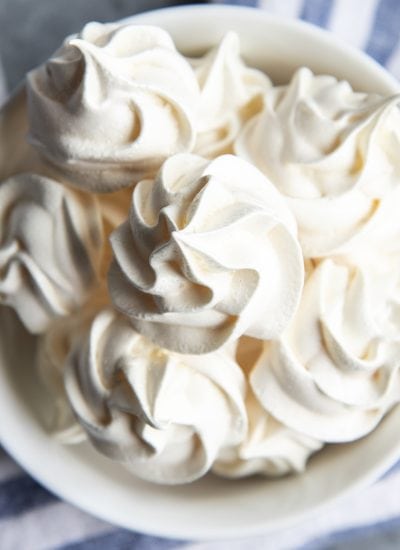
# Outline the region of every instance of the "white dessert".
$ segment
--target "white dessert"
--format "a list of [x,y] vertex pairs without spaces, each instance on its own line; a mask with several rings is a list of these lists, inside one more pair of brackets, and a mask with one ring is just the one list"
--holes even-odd
[[245,383],[243,373],[227,351],[199,356],[179,355],[155,346],[136,332],[126,320],[110,309],[105,309],[96,316],[87,337],[83,337],[70,354],[67,363],[65,383],[70,402],[82,425],[96,448],[109,457],[124,463],[140,477],[167,484],[188,482],[202,476],[209,470],[223,448],[239,443],[246,431],[247,421],[244,404]]
[[27,86],[29,105],[30,141],[48,161],[70,178],[71,183],[92,191],[112,191],[132,185],[144,176],[154,174],[169,155],[192,149],[195,137],[194,126],[199,93],[196,79],[188,63],[177,51],[169,35],[161,29],[154,27],[107,25],[93,23],[85,26],[79,35],[67,38],[62,46],[49,61],[28,75]]
[[25,89],[23,87],[15,91],[5,104],[0,111],[0,182],[20,172],[33,172],[37,173],[41,163],[39,156],[26,140],[26,135],[29,129]]
[[[250,377],[252,387],[264,408],[286,425],[307,435],[328,442],[338,442],[351,441],[363,436],[374,429],[383,416],[400,398],[400,329],[399,316],[396,320],[397,330],[391,329],[393,309],[389,300],[385,300],[382,291],[377,297],[378,289],[374,279],[359,269],[334,262],[328,259],[319,264],[309,276],[304,289],[301,303],[292,323],[280,340],[264,343],[264,351],[256,363]],[[399,293],[389,296],[397,307]]]
[[231,478],[239,478],[255,474],[263,474],[269,476],[276,477],[295,472],[299,473],[305,470],[307,461],[311,454],[320,449],[324,445],[321,441],[289,428],[288,426],[279,422],[263,408],[251,389],[249,387],[246,399],[246,409],[248,420],[248,428],[246,436],[239,445],[224,450],[213,466],[213,472]]
[[63,443],[70,444],[78,443],[86,439],[85,432],[76,419],[74,412],[69,403],[64,383],[65,362],[76,340],[92,321],[92,316],[89,317],[85,314],[73,315],[54,321],[49,328],[39,339],[36,361],[40,378],[44,385],[52,405],[46,418],[46,428],[55,438]]
[[197,134],[194,151],[199,155],[209,158],[214,158],[220,155],[233,152],[233,143],[244,122],[261,108],[263,94],[271,85],[269,78],[262,72],[247,66],[241,58],[239,38],[236,33],[230,32],[222,39],[221,43],[200,58],[188,59],[194,69],[200,88],[200,101],[198,111]]
[[[193,481],[210,471],[232,478],[258,473],[274,476],[303,471],[310,456],[327,443],[352,441],[369,433],[400,399],[400,231],[399,96],[388,98],[353,91],[348,83],[301,68],[287,86],[273,86],[268,77],[242,62],[237,35],[231,33],[199,59],[184,58],[165,31],[154,27],[88,24],[79,35],[68,38],[48,63],[28,75],[29,110],[23,89],[0,112],[0,217],[0,296],[3,303],[14,308],[28,330],[39,336],[38,368],[54,401],[53,431],[65,444],[88,438],[97,450],[148,480],[167,484]],[[30,143],[23,139],[29,129]]]
[[282,198],[266,178],[251,165],[233,156],[222,156],[211,162],[195,155],[176,155],[165,162],[155,181],[142,180],[134,189],[129,219],[112,234],[111,241],[115,258],[109,273],[109,290],[114,305],[127,316],[138,331],[163,347],[182,353],[208,353],[244,334],[258,338],[276,338],[288,324],[297,306],[303,283],[303,260],[296,236],[295,222]]
[[351,245],[352,239],[375,217],[383,199],[400,183],[400,163],[398,159],[398,149],[400,145],[400,112],[398,108],[399,97],[385,98],[375,95],[354,92],[347,82],[339,81],[332,76],[314,76],[310,70],[303,68],[297,71],[288,85],[269,88],[264,95],[264,107],[261,113],[249,120],[235,142],[235,152],[256,165],[287,198],[287,202],[296,217],[304,257],[327,256]]
[[53,180],[33,174],[18,174],[0,184],[0,302],[14,308],[26,328],[34,334],[41,333],[48,329],[54,318],[67,315],[81,306],[92,292],[96,284],[103,248],[102,223],[95,199],[91,196],[79,194]]

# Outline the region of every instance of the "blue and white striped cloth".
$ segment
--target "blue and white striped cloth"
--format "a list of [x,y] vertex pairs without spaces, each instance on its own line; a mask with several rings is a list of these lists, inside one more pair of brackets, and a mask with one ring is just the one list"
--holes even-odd
[[[336,549],[400,549],[400,463],[372,486],[330,508],[295,528],[260,537],[237,541],[197,543],[162,539],[124,530],[100,521],[61,501],[40,486],[18,467],[4,452],[0,450],[0,550],[42,550],[46,549],[91,550],[168,550],[175,548],[186,550],[262,550],[305,549],[309,550]],[[365,51],[389,69],[395,76],[400,77],[400,0],[226,0],[218,3],[246,5],[261,8],[284,17],[299,18],[329,29],[344,40]],[[0,103],[5,94],[5,82],[0,63]]]

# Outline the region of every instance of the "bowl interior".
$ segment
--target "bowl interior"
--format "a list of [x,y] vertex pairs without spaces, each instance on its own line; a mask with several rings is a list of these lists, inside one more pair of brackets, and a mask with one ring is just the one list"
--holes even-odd
[[[289,525],[311,511],[360,486],[372,481],[393,464],[400,455],[398,432],[400,408],[394,409],[371,435],[355,443],[327,447],[313,458],[304,474],[273,480],[256,477],[233,482],[212,476],[186,486],[164,487],[141,481],[97,453],[89,445],[63,446],[51,439],[44,428],[51,406],[36,377],[33,362],[35,340],[24,331],[11,311],[0,307],[0,438],[5,447],[33,476],[55,493],[95,515],[125,527],[159,535],[184,538],[209,538],[243,536],[264,532]],[[394,79],[367,57],[338,43],[328,34],[305,24],[282,21],[250,8],[205,7],[186,7],[156,11],[131,18],[131,22],[160,25],[171,33],[179,49],[188,54],[198,53],[217,43],[228,30],[235,30],[240,35],[243,54],[251,64],[266,70],[275,82],[285,82],[297,67],[306,65],[318,73],[330,73],[349,80],[356,89],[391,94],[398,89]]]
[[182,6],[184,7],[152,11],[129,18],[123,21],[162,26],[171,34],[179,51],[189,55],[195,55],[203,52],[219,42],[226,33],[231,30],[237,32],[240,38],[242,56],[252,65],[266,71],[275,84],[286,83],[297,68],[307,66],[318,74],[331,74],[351,82],[356,90],[388,94],[399,90],[399,84],[389,73],[373,60],[361,52],[341,42],[330,33],[304,22],[288,20],[273,16],[259,9],[227,6]]

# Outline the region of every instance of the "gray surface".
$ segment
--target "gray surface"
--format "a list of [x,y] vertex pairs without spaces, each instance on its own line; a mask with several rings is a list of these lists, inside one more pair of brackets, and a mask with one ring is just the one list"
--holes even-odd
[[76,32],[87,22],[92,20],[103,21],[111,21],[140,12],[168,5],[180,4],[184,2],[156,0],[0,0],[0,57],[2,61],[9,90],[17,85],[27,71],[42,62],[55,50],[66,35]]

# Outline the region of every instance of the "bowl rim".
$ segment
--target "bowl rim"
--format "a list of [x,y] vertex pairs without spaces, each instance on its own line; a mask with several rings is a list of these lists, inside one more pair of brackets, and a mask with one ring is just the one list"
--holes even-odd
[[319,27],[307,21],[299,19],[285,18],[281,16],[269,13],[267,10],[256,6],[232,5],[224,4],[188,4],[178,6],[173,6],[155,9],[129,16],[115,22],[117,23],[128,24],[132,22],[140,23],[141,18],[145,20],[149,17],[157,16],[161,12],[168,17],[173,17],[177,13],[184,13],[185,11],[200,12],[210,12],[216,14],[239,13],[243,18],[252,17],[256,11],[258,17],[267,20],[269,24],[275,25],[288,30],[296,30],[315,37],[349,57],[352,62],[371,65],[385,83],[389,86],[393,88],[393,92],[400,91],[400,82],[384,67],[362,50],[347,42],[338,38],[333,32],[328,29]]
[[[50,480],[45,469],[38,464],[33,465],[23,440],[13,437],[13,430],[2,422],[0,426],[0,443],[4,448],[29,474],[50,491],[66,501],[92,515],[126,529],[135,530],[151,535],[176,539],[205,540],[230,539],[264,534],[290,527],[308,518],[317,511],[321,512],[363,487],[372,483],[394,465],[400,456],[400,441],[385,458],[358,478],[352,485],[324,502],[279,520],[274,520],[273,525],[268,525],[264,522],[246,527],[232,525],[231,530],[211,528],[205,534],[203,526],[197,527],[183,525],[159,528],[154,521],[140,522],[135,519],[130,523],[120,519],[117,509],[105,511],[103,505],[95,499],[83,503],[73,488],[65,484],[65,479]],[[395,78],[365,53],[339,40],[330,32],[303,21],[283,19],[259,8],[243,6],[213,5],[190,5],[190,4],[152,10],[122,19],[116,23],[141,23],[162,12],[166,17],[173,18],[175,14],[190,11],[195,15],[195,11],[213,14],[240,13],[241,17],[250,18],[257,12],[257,17],[263,19],[269,24],[311,35],[350,58],[353,63],[369,64],[379,79],[395,92],[400,89],[399,85]]]

